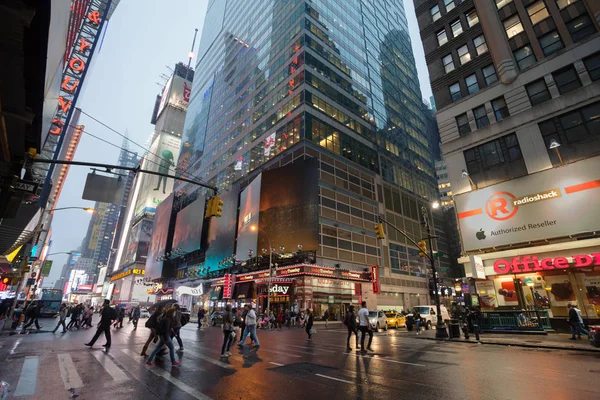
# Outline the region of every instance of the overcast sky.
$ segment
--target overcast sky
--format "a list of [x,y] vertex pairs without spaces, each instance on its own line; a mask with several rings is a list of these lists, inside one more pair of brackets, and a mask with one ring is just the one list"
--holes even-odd
[[[162,89],[156,83],[165,84],[159,75],[171,73],[167,66],[173,67],[179,61],[185,62],[192,43],[195,28],[199,28],[197,46],[201,35],[208,0],[122,0],[111,18],[100,52],[95,53],[91,68],[87,75],[77,107],[123,134],[127,133],[132,140],[142,145],[146,143],[153,130],[150,120],[156,97]],[[65,210],[56,212],[52,226],[52,247],[49,252],[66,252],[77,248],[86,234],[90,215],[80,210]],[[84,133],[75,155],[75,160],[116,164],[120,150],[102,142]],[[429,99],[431,90],[412,0],[404,0],[423,97]],[[57,207],[80,206],[93,206],[93,203],[82,200],[81,195],[89,168],[71,167]],[[124,139],[83,115],[79,123],[85,125],[85,131],[100,137],[121,147]],[[67,256],[57,255],[51,257],[55,265],[48,280],[57,280]],[[142,154],[143,150],[130,143],[130,149]]]

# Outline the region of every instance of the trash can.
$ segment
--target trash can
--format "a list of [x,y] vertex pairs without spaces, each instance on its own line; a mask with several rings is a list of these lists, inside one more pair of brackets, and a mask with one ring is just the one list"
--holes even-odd
[[452,338],[460,338],[460,328],[459,321],[455,319],[451,319],[449,325],[449,337]]

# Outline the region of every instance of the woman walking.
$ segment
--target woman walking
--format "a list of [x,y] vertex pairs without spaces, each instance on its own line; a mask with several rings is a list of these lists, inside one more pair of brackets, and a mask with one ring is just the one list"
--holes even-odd
[[233,354],[229,351],[233,341],[234,321],[234,317],[232,312],[232,308],[230,304],[226,305],[226,310],[223,316],[223,322],[222,327],[224,338],[223,336],[223,341],[221,353],[221,357],[228,357]]
[[158,321],[160,316],[162,312],[162,308],[158,308],[149,318],[146,322],[145,326],[150,329],[150,334],[143,348],[141,355],[143,357],[147,357],[148,355],[146,352],[151,342],[153,341],[156,343],[158,337],[157,333]]
[[182,314],[181,315],[181,310],[178,304],[174,304],[173,307],[175,309],[174,320],[174,324],[171,336],[171,340],[174,336],[175,337],[179,345],[179,351],[183,351],[184,347],[180,335],[180,330],[182,326],[181,320]]
[[171,308],[161,318],[158,323],[157,333],[159,338],[159,341],[153,352],[150,355],[145,365],[151,366],[155,365],[153,361],[156,356],[166,344],[169,349],[172,366],[179,366],[181,363],[175,359],[175,353],[173,344],[170,338],[175,321],[174,320],[176,311],[175,308]]
[[308,340],[310,340],[312,339],[312,335],[311,331],[313,326],[313,314],[311,309],[307,310],[306,323],[306,332],[308,335]]

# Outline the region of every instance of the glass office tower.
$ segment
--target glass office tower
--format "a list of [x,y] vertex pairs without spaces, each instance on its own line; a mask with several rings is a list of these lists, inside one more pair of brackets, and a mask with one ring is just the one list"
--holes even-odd
[[[218,187],[220,191],[243,189],[262,172],[312,159],[317,171],[311,184],[318,188],[315,209],[318,223],[314,246],[319,264],[361,270],[373,264],[380,265],[383,287],[379,300],[406,308],[415,304],[428,304],[427,268],[417,249],[394,231],[386,229],[388,238],[380,243],[376,240],[373,227],[379,213],[416,240],[422,237],[420,222],[421,208],[438,198],[433,155],[436,140],[427,128],[426,109],[422,101],[402,0],[279,0],[261,1],[229,0],[210,2],[197,57],[196,74],[184,130],[183,151],[191,158],[181,165],[190,174]],[[284,191],[297,181],[306,184],[306,179],[289,179],[280,183],[279,190]],[[189,192],[196,188],[179,185],[180,192]],[[247,249],[237,249],[238,254]]]

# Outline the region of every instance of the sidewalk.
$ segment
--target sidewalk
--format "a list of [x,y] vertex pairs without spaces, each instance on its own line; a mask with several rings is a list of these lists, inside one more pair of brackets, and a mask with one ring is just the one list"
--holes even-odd
[[[584,351],[596,352],[600,354],[600,349],[592,346],[588,338],[584,336],[582,340],[570,341],[571,334],[560,334],[554,333],[546,335],[530,335],[508,334],[485,333],[480,335],[479,343],[484,344],[536,348]],[[423,331],[418,335],[414,332],[409,332],[407,337],[426,340],[435,340],[468,343],[477,343],[474,334],[470,334],[470,339],[465,339],[461,334],[461,339],[435,339],[435,330],[429,330]]]

